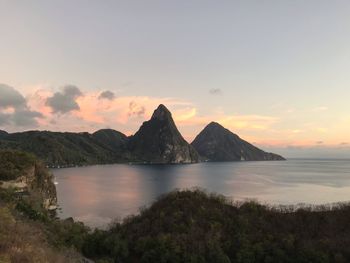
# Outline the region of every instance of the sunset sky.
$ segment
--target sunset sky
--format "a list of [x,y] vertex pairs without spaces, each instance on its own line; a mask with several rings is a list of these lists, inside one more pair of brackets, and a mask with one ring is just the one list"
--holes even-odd
[[245,139],[263,148],[293,157],[350,157],[350,1],[299,0],[293,1],[151,1],[91,1],[87,0],[63,1],[32,1],[0,0],[0,129],[12,132],[36,129],[58,131],[94,131],[101,128],[113,128],[129,135],[134,133],[160,103],[165,104],[172,112],[179,129],[187,140],[191,141],[202,128],[211,121],[216,121]]

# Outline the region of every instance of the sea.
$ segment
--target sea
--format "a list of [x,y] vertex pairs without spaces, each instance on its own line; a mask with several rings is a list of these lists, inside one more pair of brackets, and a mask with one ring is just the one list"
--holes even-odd
[[57,215],[61,218],[71,217],[93,228],[106,228],[111,222],[122,221],[125,217],[137,214],[140,210],[149,206],[161,196],[175,190],[199,188],[210,193],[221,194],[234,201],[254,200],[261,203],[271,205],[306,205],[328,204],[350,201],[350,160],[320,159],[290,159],[286,161],[217,162],[176,165],[134,165],[124,164],[102,165],[57,169],[52,169],[56,184],[59,208]]

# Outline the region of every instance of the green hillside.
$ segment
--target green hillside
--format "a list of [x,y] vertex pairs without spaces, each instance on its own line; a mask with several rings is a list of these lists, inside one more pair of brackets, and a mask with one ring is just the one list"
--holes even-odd
[[[40,131],[28,131],[30,132],[13,133],[1,138],[0,141],[0,148],[5,149],[14,149],[33,153],[42,160],[49,166],[69,166],[93,164],[98,164],[118,162],[124,162],[125,160],[124,154],[126,154],[122,146],[125,142],[126,138],[122,136],[111,136],[114,142],[113,144],[108,143],[104,137],[98,132],[94,134],[84,133],[72,133],[66,132],[62,133],[58,132]],[[110,133],[115,133],[113,131],[104,133],[105,137]]]

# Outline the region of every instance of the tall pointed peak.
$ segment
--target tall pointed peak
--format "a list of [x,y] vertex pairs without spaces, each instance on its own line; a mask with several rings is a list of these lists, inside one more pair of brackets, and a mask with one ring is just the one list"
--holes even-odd
[[160,104],[154,112],[151,119],[166,120],[170,118],[171,119],[172,117],[171,112],[167,109],[165,105],[161,104]]
[[199,161],[199,156],[192,146],[187,143],[178,130],[169,110],[162,104],[160,104],[153,114],[151,119],[149,121],[145,121],[137,132],[129,139],[129,148],[132,153],[134,153],[134,158],[139,161],[155,163],[191,163]]

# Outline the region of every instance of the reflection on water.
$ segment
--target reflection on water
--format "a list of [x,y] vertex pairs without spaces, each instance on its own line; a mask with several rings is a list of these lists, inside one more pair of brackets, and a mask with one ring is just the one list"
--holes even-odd
[[111,219],[124,217],[137,212],[140,207],[149,205],[160,195],[176,188],[187,188],[198,187],[206,189],[211,192],[217,192],[236,199],[256,199],[262,202],[277,204],[311,203],[316,204],[350,200],[350,161],[346,160],[289,160],[282,162],[244,162],[222,163],[204,163],[188,165],[110,165],[60,169],[52,170],[58,183],[57,188],[59,204],[61,208],[60,216],[64,218],[71,216],[92,226],[99,226],[107,224]]

